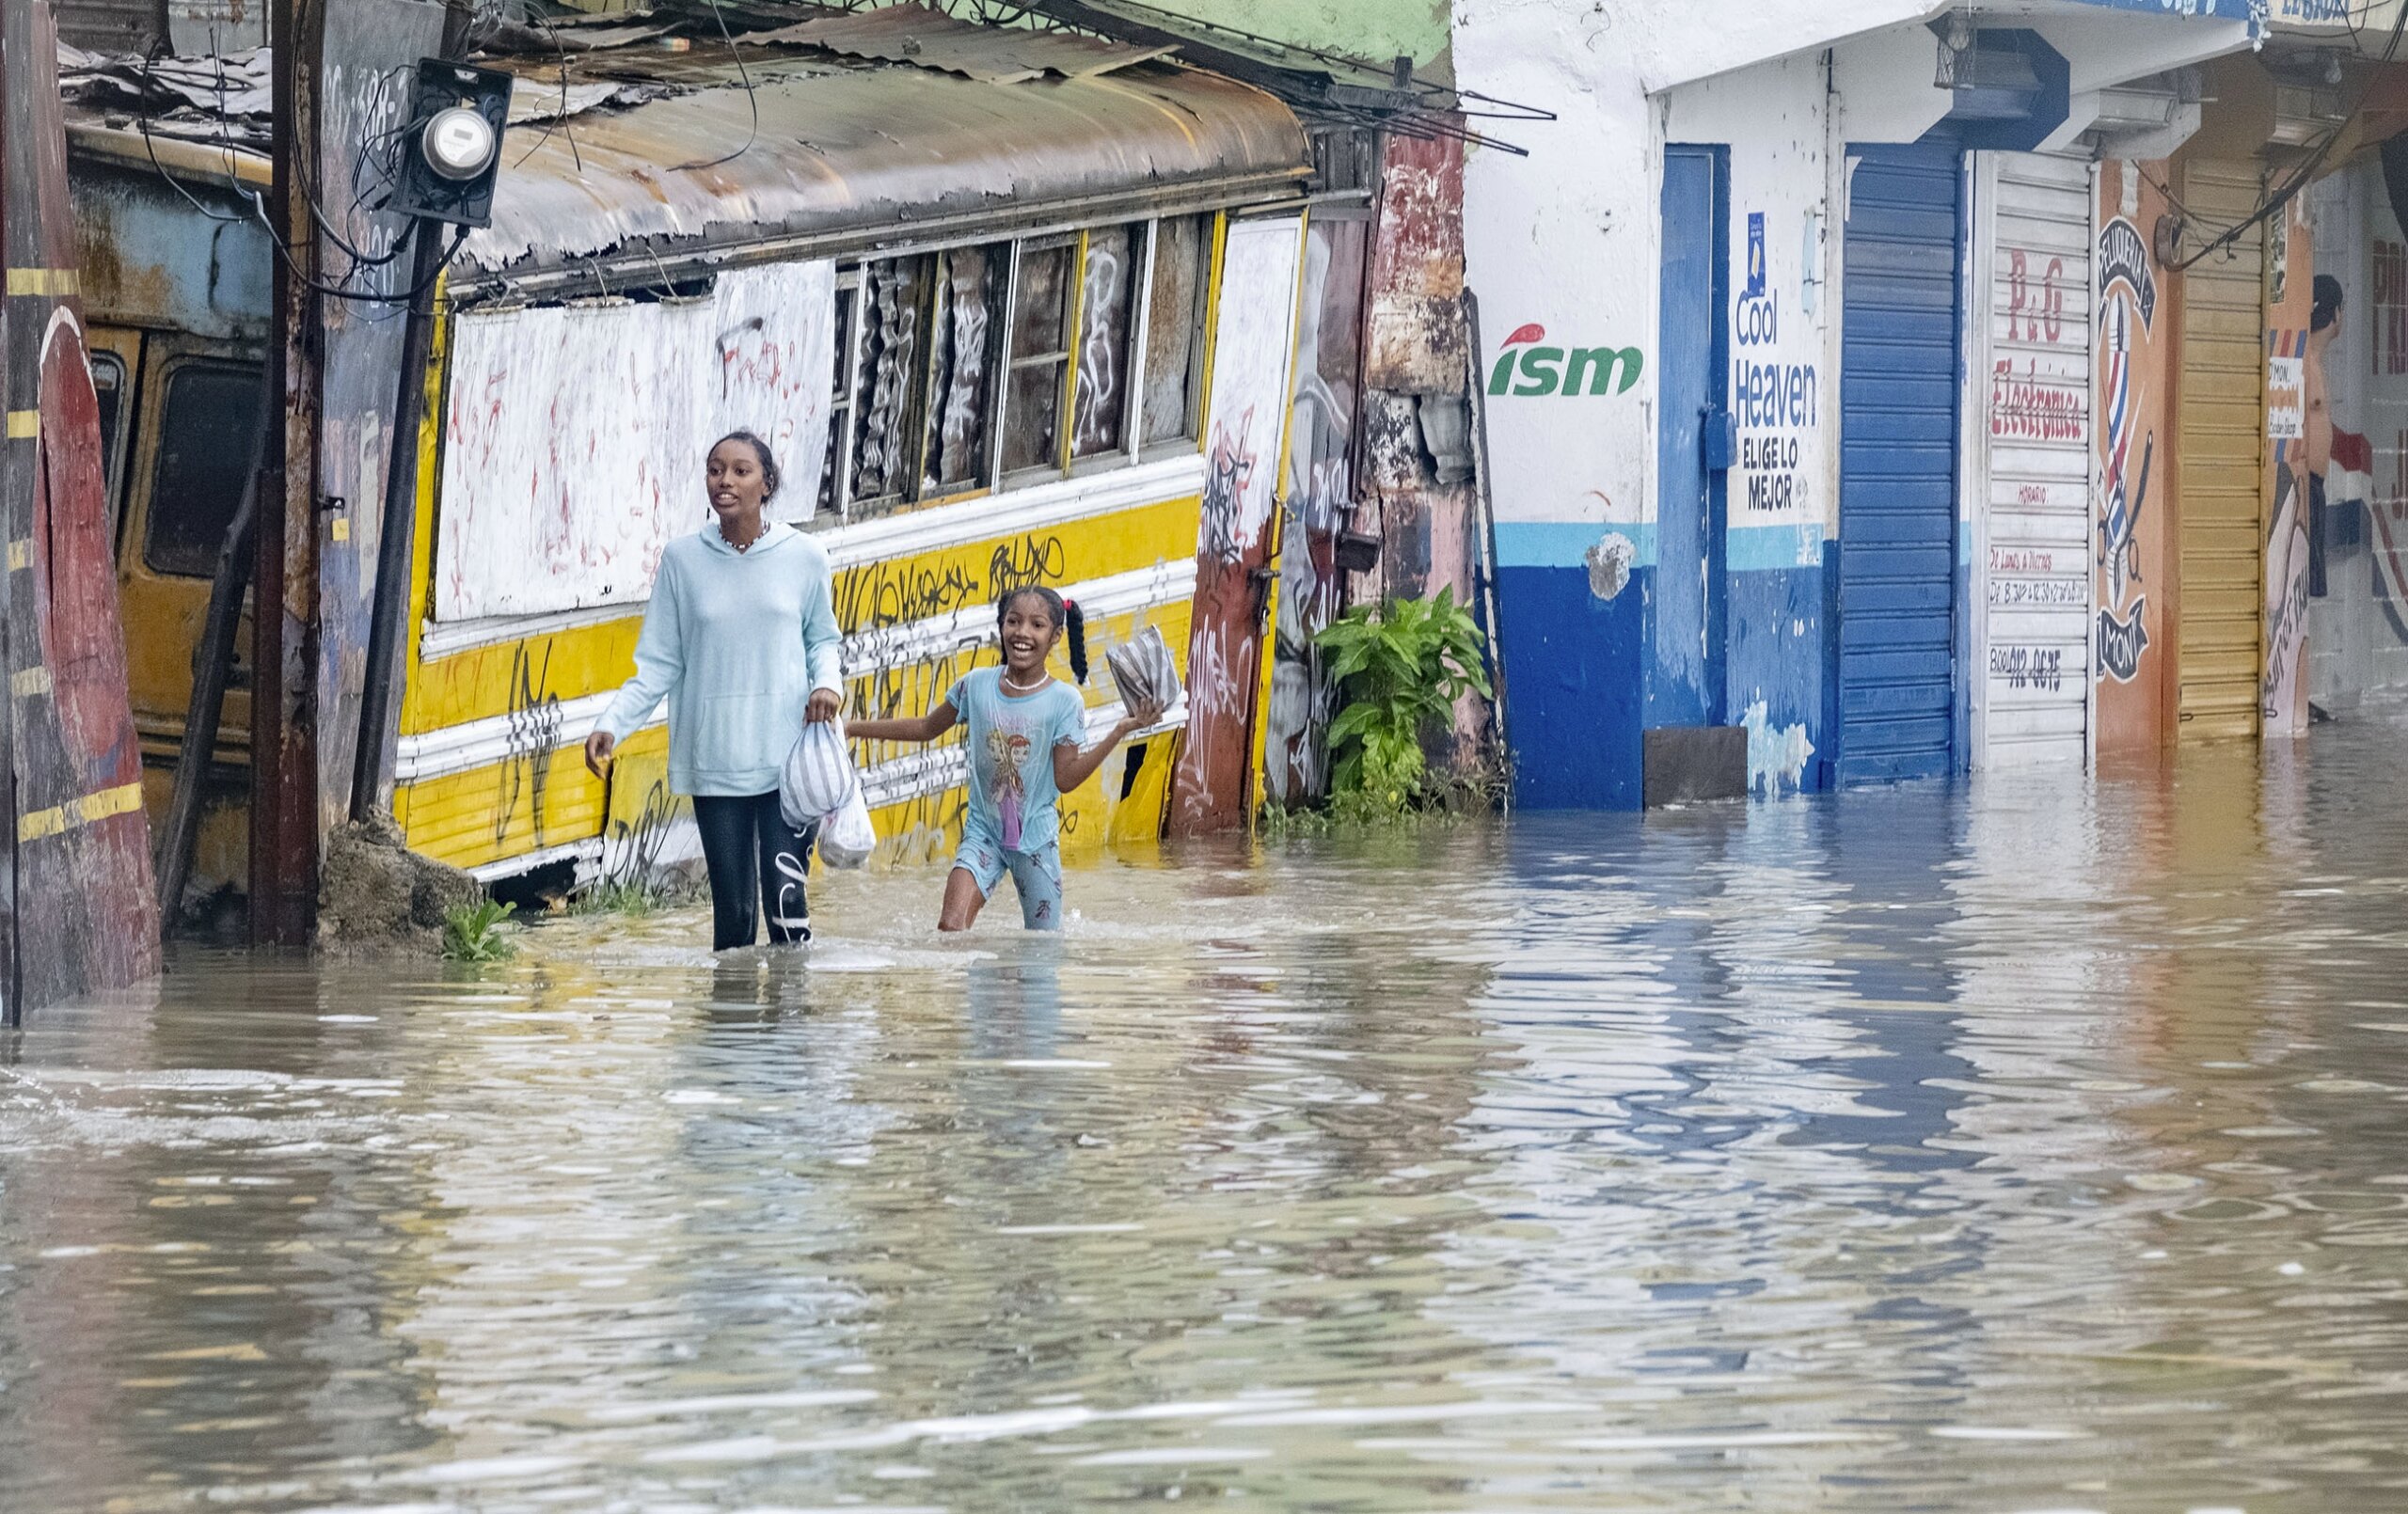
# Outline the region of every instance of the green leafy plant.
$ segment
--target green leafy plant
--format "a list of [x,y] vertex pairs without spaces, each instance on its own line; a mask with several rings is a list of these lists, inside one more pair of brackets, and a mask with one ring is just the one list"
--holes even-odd
[[1356,606],[1319,634],[1318,644],[1337,656],[1331,671],[1349,700],[1329,728],[1328,740],[1334,757],[1332,812],[1339,820],[1370,820],[1394,816],[1431,801],[1435,793],[1422,749],[1423,731],[1449,718],[1457,701],[1467,691],[1492,696],[1482,661],[1483,636],[1467,609],[1454,604],[1450,587],[1430,600],[1388,599],[1377,607]]
[[455,905],[445,911],[442,937],[442,954],[451,961],[486,963],[504,960],[515,954],[516,946],[508,934],[507,923],[515,911],[515,905],[485,899],[472,904]]

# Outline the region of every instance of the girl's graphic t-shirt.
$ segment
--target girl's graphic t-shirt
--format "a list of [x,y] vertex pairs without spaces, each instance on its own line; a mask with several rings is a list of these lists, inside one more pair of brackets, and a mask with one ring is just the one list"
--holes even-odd
[[1059,834],[1053,755],[1057,745],[1082,746],[1085,735],[1085,703],[1074,688],[1056,680],[1029,696],[1012,696],[1002,688],[1002,668],[977,669],[957,681],[945,697],[965,722],[970,765],[967,829],[992,838],[1006,851],[1035,852],[1056,843]]

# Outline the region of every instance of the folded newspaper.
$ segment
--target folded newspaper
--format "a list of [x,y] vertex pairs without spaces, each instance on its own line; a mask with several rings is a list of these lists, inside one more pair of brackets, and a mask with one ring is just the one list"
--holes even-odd
[[1183,691],[1175,662],[1158,629],[1149,625],[1130,640],[1113,645],[1106,652],[1107,664],[1124,706],[1133,711],[1165,711],[1177,702]]

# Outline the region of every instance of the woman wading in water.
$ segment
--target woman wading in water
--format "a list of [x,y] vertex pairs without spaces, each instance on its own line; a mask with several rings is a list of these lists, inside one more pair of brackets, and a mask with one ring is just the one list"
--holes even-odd
[[823,548],[792,527],[767,519],[763,511],[779,488],[781,473],[766,443],[741,430],[720,440],[708,453],[705,481],[714,522],[666,547],[635,653],[636,671],[584,744],[587,766],[604,777],[618,744],[646,722],[664,698],[669,702],[670,781],[673,793],[690,796],[706,864],[714,909],[714,950],[753,945],[764,905],[772,943],[810,939],[805,875],[814,826],[799,832],[783,823],[777,792],[782,765],[805,724],[834,719],[841,706],[840,633],[833,614],[831,567]]

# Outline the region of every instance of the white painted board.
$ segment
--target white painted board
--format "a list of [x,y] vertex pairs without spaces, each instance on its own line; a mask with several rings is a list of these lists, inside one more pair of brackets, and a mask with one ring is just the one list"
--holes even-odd
[[769,443],[786,478],[770,513],[791,521],[811,515],[827,434],[833,366],[834,266],[820,261],[726,272],[707,298],[643,303],[622,300],[459,315],[453,324],[431,615],[437,622],[556,612],[644,601],[666,542],[705,523],[704,462],[709,444],[731,430],[752,429]]

